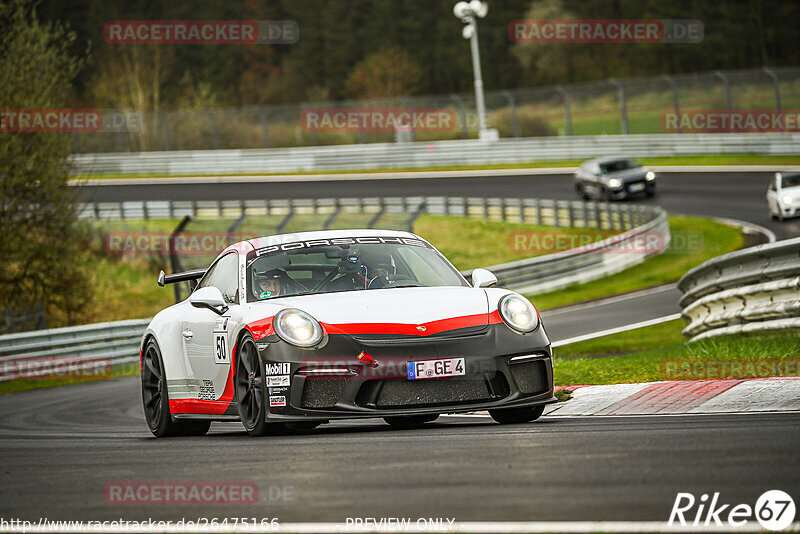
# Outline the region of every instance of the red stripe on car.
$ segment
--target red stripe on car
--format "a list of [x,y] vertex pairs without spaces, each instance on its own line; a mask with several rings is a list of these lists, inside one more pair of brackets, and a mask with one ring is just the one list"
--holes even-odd
[[[498,312],[496,311],[488,315],[482,313],[468,316],[455,317],[417,324],[395,323],[350,323],[338,324],[320,323],[328,334],[389,334],[419,336],[428,336],[448,331],[490,324],[496,324],[502,322]],[[418,327],[424,327],[423,331]]]

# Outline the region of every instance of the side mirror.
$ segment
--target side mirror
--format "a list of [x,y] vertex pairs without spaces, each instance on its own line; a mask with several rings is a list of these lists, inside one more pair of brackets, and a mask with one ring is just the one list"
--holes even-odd
[[211,286],[198,289],[189,296],[189,301],[192,306],[199,308],[206,308],[211,310],[220,315],[224,314],[229,309],[220,290],[218,288]]
[[481,268],[477,268],[472,271],[472,283],[474,288],[490,287],[497,284],[497,279],[495,275],[490,271],[486,269]]

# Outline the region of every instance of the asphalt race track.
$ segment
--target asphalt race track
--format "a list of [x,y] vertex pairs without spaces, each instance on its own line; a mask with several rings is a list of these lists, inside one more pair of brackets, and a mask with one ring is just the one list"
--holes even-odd
[[[796,496],[800,490],[800,457],[795,453],[800,439],[800,414],[632,417],[547,417],[531,424],[500,426],[483,416],[444,416],[424,429],[393,431],[379,420],[327,424],[311,434],[249,438],[238,423],[215,423],[205,438],[154,439],[144,425],[137,377],[0,396],[0,465],[5,483],[0,486],[0,517],[99,520],[125,518],[129,520],[238,517],[279,518],[280,522],[344,522],[349,517],[432,517],[488,521],[666,521],[678,492],[720,493],[721,502],[754,504],[761,492],[777,488]],[[259,502],[251,505],[176,506],[107,504],[103,493],[107,484],[133,481],[232,481],[256,483]]]
[[[190,200],[217,200],[260,198],[313,198],[399,196],[460,196],[521,197],[563,199],[576,199],[571,175],[562,173],[504,176],[500,170],[497,176],[421,179],[415,178],[301,182],[297,181],[248,183],[240,181],[225,182],[225,178],[200,183],[182,184],[169,183],[130,185],[109,185],[81,187],[86,199],[94,201],[152,200],[157,199]],[[637,199],[629,202],[660,205],[672,214],[689,214],[740,219],[761,225],[773,231],[779,239],[800,236],[800,218],[781,222],[771,220],[767,210],[765,198],[766,188],[772,172],[673,172],[659,172],[658,193],[653,199]]]
[[[557,309],[541,311],[542,321],[552,342],[560,341],[623,326],[651,320],[679,313],[681,309],[678,303],[681,293],[674,284],[671,284],[636,292]],[[536,305],[536,300],[534,296],[531,301]]]
[[[84,520],[118,519],[277,518],[282,522],[343,522],[349,517],[454,518],[459,521],[666,521],[678,492],[719,494],[723,503],[754,505],[757,497],[770,488],[800,494],[800,413],[779,413],[665,416],[589,417],[547,416],[531,424],[500,426],[483,416],[444,416],[424,429],[393,431],[380,420],[333,423],[307,434],[249,438],[238,423],[215,423],[208,437],[156,440],[144,425],[138,377],[0,395],[0,518]],[[84,186],[85,198],[100,201],[170,199],[316,198],[342,196],[459,195],[558,198],[575,198],[570,175],[547,175],[351,181]],[[770,221],[763,196],[769,173],[706,173],[674,172],[661,174],[658,197],[634,202],[655,202],[671,212],[743,219],[769,228],[780,238],[800,235],[800,221]],[[679,312],[675,286],[663,287],[545,313],[543,319],[552,340],[556,341]],[[107,502],[103,492],[109,483],[138,482],[235,481],[258,485],[258,504],[199,506],[121,505]]]

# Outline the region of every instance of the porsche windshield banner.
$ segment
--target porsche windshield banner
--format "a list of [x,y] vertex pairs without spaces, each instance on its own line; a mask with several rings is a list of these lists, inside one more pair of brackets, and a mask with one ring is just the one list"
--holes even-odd
[[272,255],[284,252],[330,246],[340,246],[344,247],[352,245],[375,245],[386,244],[416,246],[431,249],[433,247],[423,240],[418,239],[390,236],[383,237],[379,236],[369,236],[367,237],[346,237],[293,242],[272,245],[260,248],[255,251],[256,256]]

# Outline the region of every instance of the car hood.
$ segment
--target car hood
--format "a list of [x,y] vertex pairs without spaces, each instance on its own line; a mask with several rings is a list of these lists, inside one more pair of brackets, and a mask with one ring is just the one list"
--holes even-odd
[[794,186],[790,187],[783,187],[780,191],[781,195],[786,194],[790,195],[791,196],[796,199],[800,197],[800,186]]
[[252,305],[252,312],[260,311],[260,318],[270,318],[282,308],[297,308],[310,314],[320,322],[329,334],[384,334],[426,336],[454,330],[468,329],[474,331],[487,328],[489,323],[489,304],[484,290],[468,287],[422,287],[418,288],[395,288],[354,291],[280,298]]

